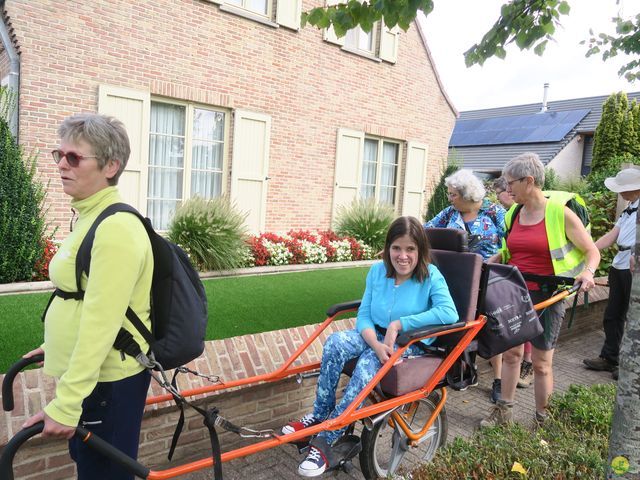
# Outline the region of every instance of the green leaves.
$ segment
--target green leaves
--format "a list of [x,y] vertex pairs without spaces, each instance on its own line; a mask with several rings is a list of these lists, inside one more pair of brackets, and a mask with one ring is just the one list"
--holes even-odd
[[471,66],[475,64],[481,65],[489,58],[495,55],[504,59],[506,55],[505,47],[510,43],[515,43],[518,48],[523,50],[532,48],[537,55],[542,55],[548,42],[560,24],[559,20],[561,16],[569,14],[570,8],[568,2],[555,0],[513,0],[502,5],[500,18],[484,36],[481,41],[473,46],[464,54],[466,66]]
[[361,2],[357,0],[351,0],[346,3],[342,3],[321,8],[315,8],[302,14],[302,26],[304,27],[307,23],[318,28],[327,28],[332,26],[336,35],[342,37],[350,30],[357,27],[361,28],[366,32],[370,32],[375,23],[382,20],[388,28],[399,27],[406,31],[415,19],[418,11],[422,10],[426,15],[433,10],[433,0],[374,0],[370,2]]

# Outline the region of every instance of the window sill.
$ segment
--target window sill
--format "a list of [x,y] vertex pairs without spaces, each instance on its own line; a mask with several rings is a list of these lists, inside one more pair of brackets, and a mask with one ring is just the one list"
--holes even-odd
[[232,5],[226,4],[220,4],[219,8],[223,11],[266,25],[273,28],[279,28],[279,25],[276,23],[263,16]]
[[342,46],[341,49],[342,50],[346,52],[360,56],[376,62],[381,63],[382,61],[380,58],[371,53],[346,46]]

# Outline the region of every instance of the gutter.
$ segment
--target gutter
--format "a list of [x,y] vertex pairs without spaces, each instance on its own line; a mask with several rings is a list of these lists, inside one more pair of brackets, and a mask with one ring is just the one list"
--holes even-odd
[[11,110],[10,116],[8,120],[10,130],[14,137],[17,144],[18,138],[19,122],[18,124],[20,81],[20,58],[17,52],[6,24],[4,16],[4,11],[6,0],[0,0],[0,14],[2,18],[0,22],[0,39],[5,50],[9,56],[10,66],[8,85],[9,90],[11,90],[14,96],[15,105]]

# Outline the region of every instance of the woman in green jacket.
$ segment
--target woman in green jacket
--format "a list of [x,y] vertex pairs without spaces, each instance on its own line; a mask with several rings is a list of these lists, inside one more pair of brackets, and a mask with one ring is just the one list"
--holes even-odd
[[[153,257],[149,238],[141,222],[133,215],[122,212],[106,218],[97,228],[91,254],[90,278],[82,277],[83,300],[54,298],[46,312],[44,345],[24,356],[45,353],[44,372],[58,379],[54,398],[44,409],[27,420],[24,427],[44,420],[43,437],[69,438],[70,454],[77,464],[79,480],[128,480],[134,478],[74,437],[76,425],[84,426],[131,457],[137,458],[140,427],[150,375],[135,359],[120,354],[112,345],[121,326],[129,331],[145,352],[149,346],[124,316],[129,305],[146,325],[150,326],[150,294],[153,270]],[[67,118],[59,128],[60,144],[52,153],[64,192],[71,197],[71,207],[78,212],[78,220],[50,263],[50,277],[56,288],[64,292],[76,292],[75,259],[79,246],[96,217],[108,206],[121,201],[116,185],[126,166],[130,153],[129,139],[123,124],[114,118],[93,114],[82,114]]]

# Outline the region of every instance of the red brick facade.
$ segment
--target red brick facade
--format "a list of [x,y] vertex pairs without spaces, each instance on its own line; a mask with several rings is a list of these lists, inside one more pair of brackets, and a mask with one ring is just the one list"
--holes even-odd
[[[323,32],[309,26],[299,31],[266,25],[223,10],[216,4],[205,0],[142,0],[134,2],[124,0],[81,2],[10,0],[5,3],[5,17],[14,33],[21,61],[19,137],[26,152],[39,152],[38,168],[43,178],[51,178],[48,197],[50,218],[62,237],[67,231],[70,211],[48,152],[57,145],[56,127],[69,114],[98,110],[98,86],[109,85],[148,91],[154,97],[188,100],[233,111],[239,109],[265,113],[272,117],[265,230],[284,231],[290,228],[329,228],[331,219],[337,128],[348,128],[402,142],[415,141],[430,146],[426,179],[428,198],[432,184],[439,176],[456,113],[443,92],[416,23],[399,37],[397,62],[392,64],[349,53],[323,40]],[[233,126],[231,121],[225,182],[229,192]],[[308,10],[321,2],[304,0],[302,8]],[[406,161],[406,147],[400,164]],[[402,185],[397,197],[402,198]]]

